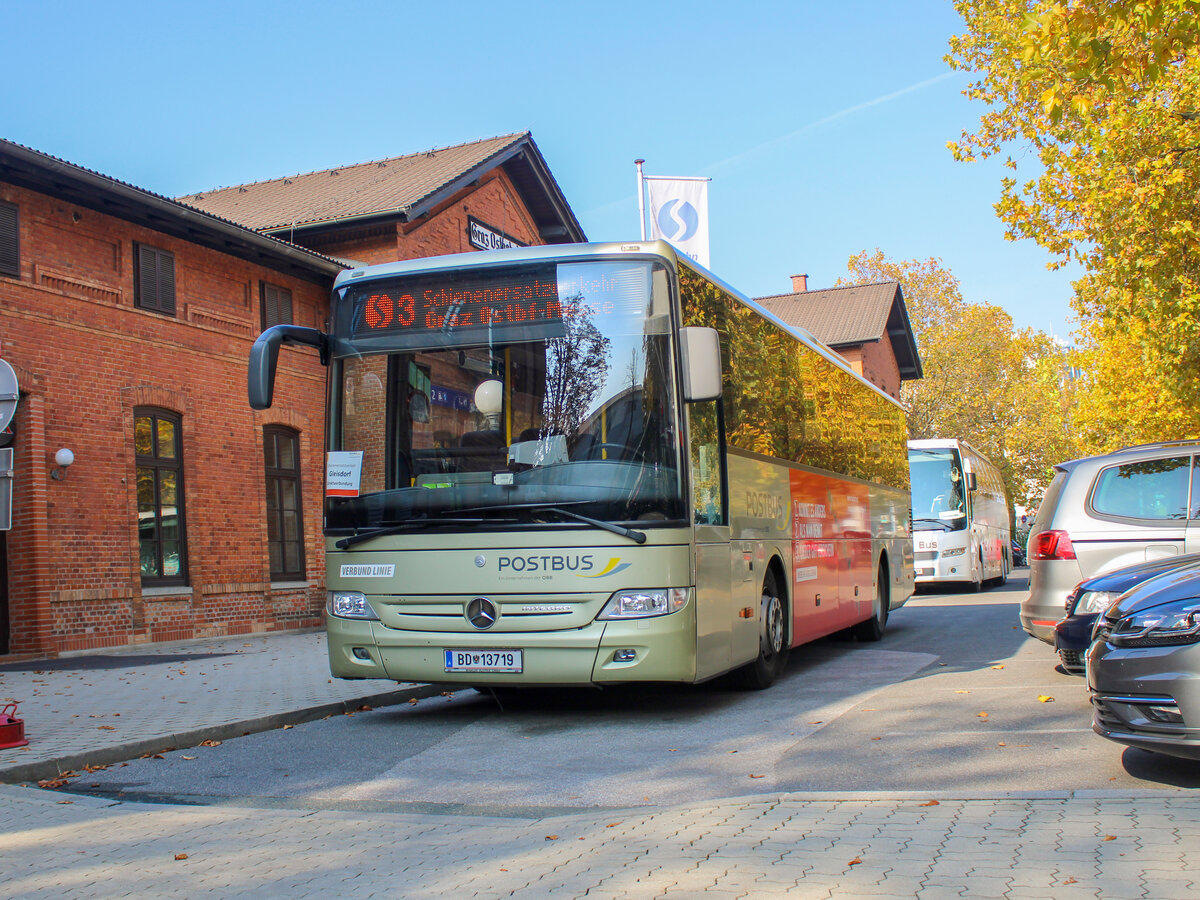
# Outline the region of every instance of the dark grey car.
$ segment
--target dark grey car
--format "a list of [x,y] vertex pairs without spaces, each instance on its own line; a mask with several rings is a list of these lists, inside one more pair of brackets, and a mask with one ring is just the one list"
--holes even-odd
[[1200,565],[1191,565],[1162,574],[1126,592],[1098,621],[1086,659],[1087,679],[1094,710],[1093,729],[1100,735],[1123,744],[1170,755],[1200,760]]

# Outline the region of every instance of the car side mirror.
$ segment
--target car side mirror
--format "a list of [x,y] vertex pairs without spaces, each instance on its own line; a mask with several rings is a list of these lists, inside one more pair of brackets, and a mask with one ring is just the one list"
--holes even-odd
[[965,479],[967,490],[973,492],[977,490],[977,483],[976,476],[974,472],[969,471],[965,473]]

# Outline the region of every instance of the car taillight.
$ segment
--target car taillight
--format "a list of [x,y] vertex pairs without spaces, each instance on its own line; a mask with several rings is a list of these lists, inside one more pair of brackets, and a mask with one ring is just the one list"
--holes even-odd
[[1068,532],[1058,530],[1042,531],[1035,535],[1030,544],[1030,554],[1034,560],[1068,559],[1077,559]]

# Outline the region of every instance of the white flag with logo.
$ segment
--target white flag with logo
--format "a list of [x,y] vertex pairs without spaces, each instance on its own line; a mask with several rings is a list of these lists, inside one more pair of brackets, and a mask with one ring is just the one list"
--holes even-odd
[[709,267],[709,237],[707,191],[709,178],[671,178],[645,177],[649,201],[650,239],[663,239],[705,267]]

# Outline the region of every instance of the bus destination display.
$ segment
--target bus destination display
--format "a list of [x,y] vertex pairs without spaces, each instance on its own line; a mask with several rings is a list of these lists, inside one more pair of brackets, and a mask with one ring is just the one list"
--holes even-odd
[[449,333],[514,325],[525,326],[547,323],[561,323],[564,311],[559,296],[555,268],[538,268],[500,273],[495,277],[451,278],[409,278],[399,282],[365,285],[353,328],[356,338],[373,334],[418,331],[437,331]]

